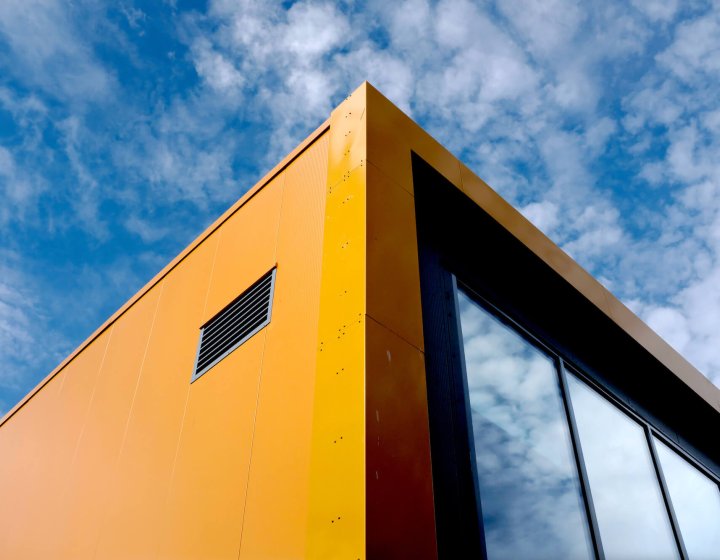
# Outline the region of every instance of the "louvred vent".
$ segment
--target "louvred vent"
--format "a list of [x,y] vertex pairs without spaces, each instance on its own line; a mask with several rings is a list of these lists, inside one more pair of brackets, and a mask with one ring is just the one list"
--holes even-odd
[[202,327],[195,369],[192,378],[192,382],[202,375],[259,331],[270,322],[275,275],[276,269],[273,269],[240,295]]

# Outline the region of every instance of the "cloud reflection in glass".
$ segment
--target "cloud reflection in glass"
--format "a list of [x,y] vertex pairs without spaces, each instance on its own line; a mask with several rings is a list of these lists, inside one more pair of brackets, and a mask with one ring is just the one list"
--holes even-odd
[[488,559],[577,559],[593,557],[588,528],[585,514],[555,367],[549,358],[466,296],[459,291],[459,304],[479,487]]
[[587,385],[572,375],[568,375],[568,387],[573,406],[605,556],[609,560],[650,560],[680,558],[653,464],[645,433],[642,427]]
[[716,484],[655,437],[655,445],[678,523],[688,555],[689,560],[712,560],[720,557],[720,490]]

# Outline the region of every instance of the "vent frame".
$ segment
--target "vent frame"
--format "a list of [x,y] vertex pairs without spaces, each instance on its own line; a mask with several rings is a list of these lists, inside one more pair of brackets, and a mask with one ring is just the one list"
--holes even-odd
[[[206,373],[235,350],[268,325],[271,321],[274,296],[277,265],[261,276],[246,289],[201,326],[198,344],[190,382],[191,384]],[[217,349],[218,343],[226,337],[232,339],[232,331],[245,321],[251,324],[263,315],[255,316],[264,308],[266,309],[265,318],[249,331],[243,334],[228,347],[209,361],[202,362]],[[207,331],[212,340],[207,347],[203,347]],[[249,296],[249,300],[235,310],[230,311]],[[234,325],[226,332],[222,334],[223,328],[227,329],[228,325]],[[257,307],[263,300],[268,300],[265,305]],[[268,286],[260,287],[269,280]],[[218,324],[221,329],[214,329]],[[244,317],[241,321],[237,322],[240,317]],[[207,348],[211,348],[210,352],[206,352]],[[202,364],[201,369],[197,367]]]

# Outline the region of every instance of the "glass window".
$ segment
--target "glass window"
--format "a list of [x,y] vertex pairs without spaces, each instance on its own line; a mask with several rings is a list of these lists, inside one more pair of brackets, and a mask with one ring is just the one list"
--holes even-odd
[[682,536],[690,560],[702,560],[716,558],[720,555],[720,491],[715,483],[655,437],[655,445],[675,514]]
[[605,556],[608,560],[621,559],[657,559],[680,558],[654,468],[644,429],[616,407],[574,376],[568,375],[569,389]]
[[552,360],[459,291],[459,305],[474,447],[477,467],[477,475],[488,559],[525,559],[592,558],[593,554],[569,432],[561,397],[557,373]]

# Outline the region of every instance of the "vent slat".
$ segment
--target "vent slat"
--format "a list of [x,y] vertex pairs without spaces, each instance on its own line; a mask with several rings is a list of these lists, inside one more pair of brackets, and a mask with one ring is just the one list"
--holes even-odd
[[260,322],[266,320],[267,316],[267,309],[259,309],[245,321],[219,334],[220,336],[207,345],[203,344],[200,356],[199,355],[198,362],[202,361],[208,356],[212,356],[222,352],[223,348],[227,349],[240,339]]
[[259,310],[266,309],[269,302],[269,294],[265,294],[263,298],[259,300],[250,300],[244,308],[238,310],[237,316],[231,317],[227,319],[222,329],[216,329],[208,335],[206,331],[203,332],[203,348],[212,344],[217,338],[225,335],[229,330],[233,329],[239,324],[245,321]]
[[248,301],[255,298],[259,295],[266,295],[270,292],[268,291],[271,281],[271,277],[258,282],[241,295],[232,303],[209,322],[206,325],[203,330],[203,334],[207,335],[223,327],[224,323],[228,320],[236,316],[236,312],[241,308],[245,308]]
[[[214,352],[203,359],[203,361],[198,363],[198,371],[208,369],[210,365],[214,365],[222,357],[224,357],[237,347],[240,344],[229,342],[231,343],[218,347],[217,352]],[[264,318],[260,317],[251,327],[243,330],[239,336],[242,338],[248,338],[251,333],[257,332],[258,327],[264,327]]]
[[261,278],[236,298],[202,327],[195,368],[192,377],[192,382],[208,370],[269,323],[271,315],[272,299],[274,288],[275,268]]

